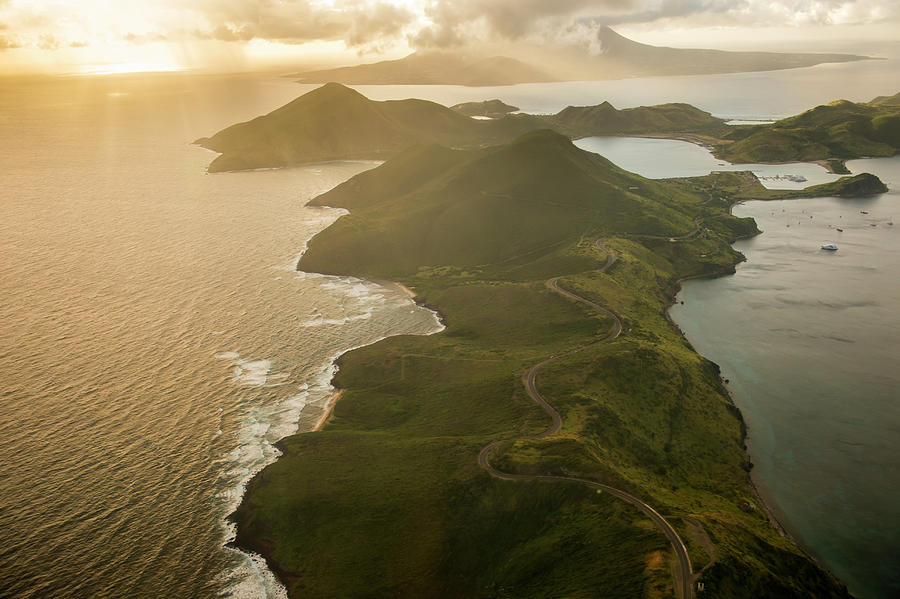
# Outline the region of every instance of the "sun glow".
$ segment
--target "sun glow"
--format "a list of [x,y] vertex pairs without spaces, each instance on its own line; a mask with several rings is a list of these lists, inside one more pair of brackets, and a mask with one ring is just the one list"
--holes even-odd
[[139,61],[129,62],[87,65],[82,66],[79,70],[79,74],[90,75],[109,75],[133,73],[172,72],[185,70],[184,66],[170,63]]

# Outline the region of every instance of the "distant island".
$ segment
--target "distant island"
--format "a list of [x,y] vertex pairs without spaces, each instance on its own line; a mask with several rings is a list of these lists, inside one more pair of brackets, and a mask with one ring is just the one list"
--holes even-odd
[[[447,328],[439,335],[394,337],[343,355],[335,383],[342,393],[322,431],[288,437],[278,445],[285,454],[252,481],[236,516],[238,546],[263,554],[293,596],[404,597],[690,596],[696,579],[712,598],[849,598],[848,590],[777,531],[751,484],[741,418],[724,389],[717,367],[697,354],[664,315],[682,278],[729,273],[742,258],[729,243],[757,233],[755,222],[730,215],[734,200],[771,196],[751,174],[727,172],[689,179],[649,180],[620,169],[602,157],[576,148],[566,136],[546,129],[528,132],[508,143],[486,148],[453,149],[434,144],[407,149],[377,168],[360,174],[310,202],[350,211],[313,239],[297,267],[305,271],[397,280],[414,290],[418,300],[440,311]],[[659,518],[635,508],[629,497],[649,506]],[[536,403],[531,387],[548,405]]]
[[892,156],[900,152],[900,93],[890,96],[881,96],[867,103],[857,103],[841,100],[817,107],[795,116],[784,119],[772,124],[753,126],[737,126],[720,140],[714,152],[717,157],[733,162],[743,163],[754,162],[836,161],[829,166],[841,173],[842,160],[855,158]]
[[470,56],[458,52],[442,51],[418,52],[401,59],[294,74],[299,81],[305,83],[338,82],[351,85],[406,84],[424,85],[431,84],[477,86],[491,86],[560,81],[617,79],[633,77],[726,73],[775,70],[813,66],[818,64],[864,60],[870,57],[845,54],[780,53],[772,52],[735,52],[715,50],[660,47],[635,42],[620,35],[607,26],[598,30],[597,41],[602,51],[594,55],[575,48],[542,48],[540,64],[516,57],[504,56]]
[[497,99],[478,102],[467,102],[451,106],[451,109],[466,116],[473,117],[500,118],[507,114],[520,111],[519,108],[505,103]]
[[[555,115],[503,114],[511,108],[497,100],[459,105],[451,109],[437,103],[415,99],[376,102],[341,84],[329,83],[266,115],[227,128],[195,143],[222,154],[209,165],[210,172],[287,166],[341,159],[388,159],[413,146],[433,143],[462,148],[477,148],[508,142],[529,131],[550,128],[573,139],[591,136],[643,136],[682,139],[709,146],[716,157],[735,163],[819,161],[835,172],[845,172],[842,160],[872,156],[891,156],[900,151],[900,94],[881,97],[865,104],[841,100],[771,124],[731,126],[707,112],[687,104],[677,103],[618,110],[606,101],[595,106],[567,107]],[[472,112],[491,112],[493,117],[485,120],[465,116]]]

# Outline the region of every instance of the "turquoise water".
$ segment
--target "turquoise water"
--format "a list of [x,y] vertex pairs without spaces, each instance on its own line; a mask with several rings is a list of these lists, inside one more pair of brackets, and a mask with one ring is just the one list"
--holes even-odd
[[[900,162],[898,158],[850,161],[852,172],[875,172],[891,187],[890,193],[863,199],[826,198],[771,202],[753,202],[736,207],[735,214],[755,218],[763,234],[734,244],[747,257],[734,276],[686,282],[671,313],[698,351],[718,363],[748,424],[748,441],[757,485],[788,531],[810,552],[848,584],[852,593],[866,599],[900,596],[900,447],[900,350],[900,218]],[[835,243],[840,250],[831,253],[820,249],[824,243]]]

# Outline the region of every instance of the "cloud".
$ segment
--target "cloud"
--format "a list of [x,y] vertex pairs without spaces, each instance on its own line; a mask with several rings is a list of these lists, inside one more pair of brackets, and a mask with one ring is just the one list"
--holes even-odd
[[658,28],[801,26],[884,23],[900,23],[900,0],[262,0],[134,0],[114,4],[104,0],[31,0],[27,2],[0,1],[0,30],[14,31],[16,36],[4,35],[2,47],[56,48],[86,41],[98,46],[107,42],[141,44],[158,41],[200,39],[242,44],[255,39],[294,44],[316,41],[342,41],[348,47],[374,51],[404,40],[416,47],[445,47],[481,41],[529,41],[541,43],[590,43],[600,25],[641,25]]
[[889,0],[771,0],[767,2],[759,2],[751,0],[662,0],[658,2],[642,2],[638,10],[621,14],[617,16],[601,15],[596,18],[608,25],[627,23],[641,24],[670,19],[695,19],[698,25],[709,24],[726,26],[821,25],[864,24],[893,19],[900,17],[900,10],[897,3]]
[[557,0],[550,2],[543,0],[428,0],[424,13],[431,24],[423,28],[412,40],[416,46],[446,46],[457,45],[476,37],[485,40],[514,40],[566,26],[572,23],[578,15],[587,12],[601,10],[613,15],[633,7],[635,0]]
[[14,49],[22,46],[14,40],[5,36],[0,36],[0,51],[10,49]]
[[387,1],[355,0],[339,0],[330,4],[316,3],[304,0],[205,0],[196,4],[193,11],[209,25],[198,30],[200,37],[225,41],[246,41],[252,39],[262,39],[285,43],[300,43],[322,40],[342,40],[349,46],[358,46],[376,43],[387,38],[400,38],[404,28],[414,21],[416,15],[410,10]]
[[652,24],[663,26],[669,22],[679,22],[681,26],[760,27],[776,25],[799,26],[815,26],[876,23],[900,20],[900,3],[895,0],[771,0],[764,2],[753,0],[559,0],[552,2],[541,0],[427,0],[424,12],[430,23],[412,37],[412,43],[418,47],[460,45],[473,40],[498,41],[531,38],[535,41],[558,41],[591,34],[601,25]]

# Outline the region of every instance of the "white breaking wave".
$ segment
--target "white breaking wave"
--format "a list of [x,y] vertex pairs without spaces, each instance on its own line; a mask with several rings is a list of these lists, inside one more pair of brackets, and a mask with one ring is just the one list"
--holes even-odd
[[[303,409],[311,405],[323,414],[329,409],[335,390],[331,383],[337,371],[337,360],[345,353],[380,341],[392,335],[385,335],[335,353],[308,381],[297,388],[297,393],[268,405],[257,406],[251,409],[238,431],[238,446],[222,460],[231,466],[219,477],[225,490],[220,493],[229,515],[239,507],[251,478],[282,455],[275,444],[283,438],[297,433]],[[370,319],[378,308],[388,303],[385,288],[379,284],[352,277],[340,277],[295,271],[296,265],[307,248],[306,244],[288,268],[299,278],[321,279],[320,288],[344,299],[342,309],[351,314],[328,318],[316,309],[312,317],[301,326],[344,325],[351,322]],[[267,566],[263,557],[253,553],[232,549],[239,563],[219,578],[224,589],[221,596],[234,599],[287,599],[287,591]],[[238,352],[221,352],[215,358],[232,360],[234,367],[234,383],[242,387],[272,387],[288,384],[289,373],[272,373],[272,362],[267,359],[243,360]],[[317,220],[324,228],[348,211],[323,208]],[[223,537],[225,546],[234,541],[237,529],[233,522],[225,521]],[[429,310],[434,319],[434,326],[424,334],[434,334],[445,329],[436,312]],[[403,297],[399,306],[415,306],[409,297]]]

